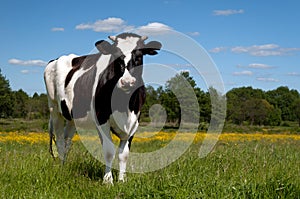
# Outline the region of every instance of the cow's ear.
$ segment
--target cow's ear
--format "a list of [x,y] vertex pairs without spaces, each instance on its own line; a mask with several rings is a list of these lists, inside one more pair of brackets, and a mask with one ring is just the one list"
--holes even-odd
[[156,55],[158,50],[160,50],[162,46],[162,44],[160,42],[156,41],[152,41],[148,43],[144,46],[143,52],[144,56],[145,54],[152,55]]
[[109,54],[111,54],[115,52],[114,47],[108,42],[104,40],[99,40],[101,41],[97,41],[95,44],[96,48],[101,52],[106,55]]

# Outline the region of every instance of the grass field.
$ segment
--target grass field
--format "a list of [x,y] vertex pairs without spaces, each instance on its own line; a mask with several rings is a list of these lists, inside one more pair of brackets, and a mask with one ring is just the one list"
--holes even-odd
[[[169,166],[155,172],[140,174],[129,173],[127,183],[116,183],[112,186],[107,186],[102,184],[104,165],[93,158],[85,149],[76,136],[66,164],[62,166],[59,161],[54,161],[48,152],[47,133],[24,133],[2,132],[0,136],[0,188],[1,198],[300,198],[300,135],[294,135],[278,134],[274,135],[252,134],[222,134],[218,143],[210,154],[204,158],[197,157],[204,134],[198,134],[193,144],[183,156]],[[133,139],[132,151],[139,152],[147,150],[154,150],[163,146],[169,142],[172,137],[172,133],[161,133],[147,140]],[[114,171],[115,179],[118,171]]]

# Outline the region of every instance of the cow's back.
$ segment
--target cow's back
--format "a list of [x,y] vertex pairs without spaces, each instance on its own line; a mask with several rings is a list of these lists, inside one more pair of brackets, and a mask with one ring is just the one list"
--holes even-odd
[[65,93],[65,81],[67,76],[69,72],[72,68],[72,62],[73,58],[77,57],[79,57],[73,54],[71,54],[66,56],[62,56],[56,60],[49,62],[45,69],[44,73],[44,77],[47,91],[49,100],[50,100],[55,103],[60,104],[60,101],[65,100],[69,99],[68,98]]

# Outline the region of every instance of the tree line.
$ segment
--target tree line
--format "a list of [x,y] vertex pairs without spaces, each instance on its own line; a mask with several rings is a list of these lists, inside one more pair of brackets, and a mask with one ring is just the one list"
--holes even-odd
[[[165,122],[173,127],[179,127],[181,120],[182,111],[188,110],[191,117],[198,116],[201,130],[207,128],[210,122],[216,121],[220,118],[225,117],[220,109],[226,108],[220,102],[226,99],[227,103],[226,118],[226,122],[242,125],[265,125],[276,126],[280,125],[285,121],[296,121],[300,124],[300,95],[298,91],[284,86],[279,87],[273,90],[267,91],[250,87],[233,88],[224,95],[220,94],[213,88],[209,88],[206,92],[197,86],[195,80],[190,76],[189,72],[184,71],[167,81],[165,85],[155,88],[151,86],[146,86],[147,95],[146,102],[142,109],[140,121],[146,123],[155,120]],[[47,98],[46,94],[35,94],[31,97],[21,89],[17,91],[13,91],[10,87],[9,82],[0,70],[0,118],[20,118],[29,119],[48,118],[49,114]],[[195,98],[199,105],[199,110],[192,106],[192,98]],[[211,115],[214,108],[219,114]],[[213,103],[211,103],[213,99],[218,99]],[[214,103],[215,107],[211,107]],[[187,90],[187,84],[189,85]]]
[[44,118],[48,117],[48,103],[46,94],[40,94],[34,93],[34,96],[29,96],[26,92],[21,89],[17,91],[13,91],[10,87],[9,80],[2,74],[0,69],[0,118],[16,118],[33,119],[37,119]]

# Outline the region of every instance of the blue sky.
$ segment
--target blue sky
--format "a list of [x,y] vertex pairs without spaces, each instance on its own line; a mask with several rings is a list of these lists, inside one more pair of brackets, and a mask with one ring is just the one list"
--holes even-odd
[[[295,0],[277,1],[245,1],[241,0],[229,1],[212,0],[208,1],[201,0],[189,1],[180,0],[124,1],[33,1],[2,0],[0,10],[0,41],[1,45],[0,66],[2,72],[9,80],[13,90],[22,89],[30,94],[46,92],[43,80],[43,70],[47,62],[62,55],[72,53],[80,55],[90,53],[96,41],[129,29],[134,28],[145,31],[149,27],[155,27],[159,30],[170,29],[185,34],[204,48],[215,63],[223,79],[226,92],[234,87],[249,86],[266,90],[274,89],[280,86],[287,86],[300,92],[300,28],[299,23],[300,15],[299,11],[300,1]],[[155,60],[155,62],[168,65],[176,70],[189,70],[203,90],[207,90],[198,74],[194,73],[190,65],[162,54],[152,60],[147,58],[147,62]],[[151,41],[151,34],[148,40]]]

